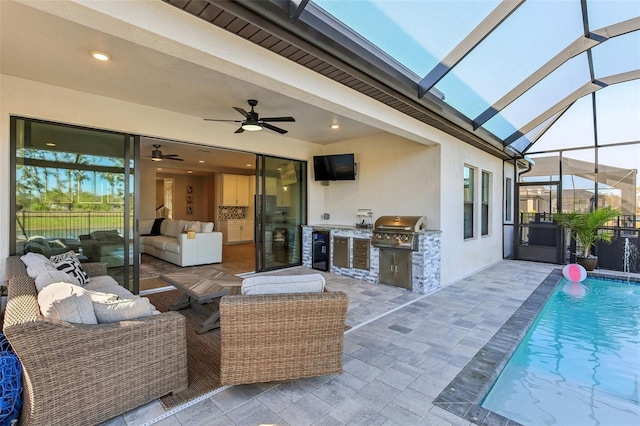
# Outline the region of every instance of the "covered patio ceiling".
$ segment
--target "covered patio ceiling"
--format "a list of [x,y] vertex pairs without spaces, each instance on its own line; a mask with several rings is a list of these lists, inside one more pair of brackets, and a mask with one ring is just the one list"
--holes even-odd
[[595,0],[555,1],[518,0],[454,1],[392,1],[376,0],[338,1],[332,0],[242,1],[163,0],[173,5],[262,46],[484,150],[499,156],[523,157],[524,153],[623,144],[640,143],[640,2],[634,0],[610,1]]

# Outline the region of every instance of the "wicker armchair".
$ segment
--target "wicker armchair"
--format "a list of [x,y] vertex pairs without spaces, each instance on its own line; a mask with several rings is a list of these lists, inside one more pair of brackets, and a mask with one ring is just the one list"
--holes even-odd
[[[186,329],[185,319],[180,313],[170,312],[134,320],[94,325],[76,324],[44,318],[40,313],[34,281],[26,273],[26,269],[18,256],[7,258],[6,275],[8,298],[3,327],[4,333],[20,360],[23,370],[23,406],[20,419],[20,425],[89,425],[101,423],[169,393],[178,392],[187,388]],[[106,274],[106,265],[87,263],[82,266],[90,276]]]
[[342,373],[343,344],[348,298],[344,292],[324,292],[320,293],[299,293],[264,295],[233,295],[223,297],[220,302],[221,358],[221,381],[223,385],[240,384],[275,381]]

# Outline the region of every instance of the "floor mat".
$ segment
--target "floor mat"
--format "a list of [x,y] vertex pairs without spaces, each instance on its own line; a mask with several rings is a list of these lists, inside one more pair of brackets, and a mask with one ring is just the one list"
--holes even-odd
[[[175,395],[168,395],[158,399],[165,409],[170,409],[185,403],[220,387],[220,330],[216,329],[200,335],[196,334],[195,330],[200,327],[206,317],[191,309],[184,309],[179,311],[187,320],[187,341],[188,389]],[[168,307],[182,294],[177,290],[163,292],[146,295],[156,308],[162,312],[168,311]]]

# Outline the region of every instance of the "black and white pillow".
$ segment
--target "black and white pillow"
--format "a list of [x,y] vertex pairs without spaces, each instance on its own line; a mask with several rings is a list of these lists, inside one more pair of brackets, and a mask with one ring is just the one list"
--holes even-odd
[[65,259],[58,262],[53,262],[55,267],[60,271],[62,271],[73,277],[77,279],[81,286],[83,286],[88,283],[90,279],[87,273],[83,269],[80,262],[70,259]]
[[54,263],[60,262],[64,260],[68,260],[68,259],[76,261],[79,263],[79,260],[76,254],[73,250],[69,250],[71,251],[66,252],[56,255],[51,256],[49,260]]

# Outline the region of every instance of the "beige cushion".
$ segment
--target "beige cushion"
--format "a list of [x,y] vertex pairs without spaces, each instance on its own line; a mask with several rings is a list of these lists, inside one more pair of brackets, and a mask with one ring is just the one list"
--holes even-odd
[[35,285],[38,292],[39,292],[45,287],[53,283],[60,282],[64,282],[75,285],[80,285],[79,281],[74,277],[64,272],[56,270],[48,270],[44,272],[37,275],[35,279]]
[[201,232],[201,223],[198,221],[191,221],[193,222],[189,222],[187,226],[187,230],[190,231]]
[[93,302],[93,307],[98,323],[108,323],[134,319],[160,313],[150,302],[148,298],[139,298],[135,299],[126,299],[107,302]]
[[135,298],[137,297],[127,289],[119,284],[113,277],[106,275],[102,276],[96,276],[92,277],[91,282],[86,284],[84,287],[87,290],[100,292],[113,294],[117,295],[120,299]]
[[22,256],[21,255],[21,259],[27,268],[30,266],[37,264],[47,263],[51,263],[49,259],[45,256],[39,253],[38,253],[29,252]]
[[162,222],[161,227],[161,234],[166,236],[173,237],[177,237],[181,230],[178,227],[178,221],[170,219],[166,219]]
[[141,235],[144,234],[149,234],[151,231],[155,219],[142,219],[138,220],[139,231]]
[[245,295],[268,294],[293,293],[311,293],[324,291],[325,281],[324,277],[320,274],[308,274],[304,275],[282,276],[270,276],[270,275],[251,277],[243,280],[241,288],[241,294]]
[[27,267],[27,272],[28,276],[34,279],[39,275],[48,271],[57,271],[56,267],[50,263],[33,263],[32,265]]
[[89,295],[91,299],[92,302],[105,303],[116,302],[114,301],[120,300],[118,296],[114,294],[95,291],[87,290],[85,289]]
[[38,301],[42,315],[49,318],[73,323],[90,324],[97,324],[97,319],[94,313],[93,305],[89,294],[83,287],[65,282],[53,283],[43,288],[38,295]]
[[201,224],[201,228],[200,232],[212,232],[214,228],[214,226],[213,222],[202,222]]

